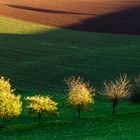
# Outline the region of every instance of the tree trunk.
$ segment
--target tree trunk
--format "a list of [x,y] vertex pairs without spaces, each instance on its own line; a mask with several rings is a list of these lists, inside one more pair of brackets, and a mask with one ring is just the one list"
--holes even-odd
[[41,113],[38,113],[38,118],[40,124],[41,118]]
[[113,99],[112,111],[112,114],[115,115],[115,109],[118,102],[118,101],[117,97],[114,101]]
[[80,118],[81,112],[81,110],[79,106],[78,107],[77,118]]

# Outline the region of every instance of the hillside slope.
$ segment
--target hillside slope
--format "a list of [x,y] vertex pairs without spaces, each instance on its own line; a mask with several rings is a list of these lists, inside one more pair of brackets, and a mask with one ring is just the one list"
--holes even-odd
[[49,25],[62,27],[76,29],[89,31],[106,32],[130,33],[135,33],[139,34],[140,30],[138,25],[140,25],[140,1],[138,0],[114,0],[116,1],[110,0],[70,0],[72,1],[66,0],[43,0],[37,1],[39,0],[34,0],[30,1],[26,0],[18,1],[20,0],[6,0],[4,1],[0,1],[0,14],[20,19],[27,20],[40,23]]

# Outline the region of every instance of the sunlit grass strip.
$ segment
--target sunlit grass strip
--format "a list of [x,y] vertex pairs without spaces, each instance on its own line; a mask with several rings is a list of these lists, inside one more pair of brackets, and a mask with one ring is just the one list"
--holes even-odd
[[40,32],[44,32],[45,30],[45,32],[49,31],[53,29],[55,29],[55,27],[46,26],[30,22],[26,21],[19,20],[7,17],[1,16],[0,17],[0,33],[7,34],[32,34]]

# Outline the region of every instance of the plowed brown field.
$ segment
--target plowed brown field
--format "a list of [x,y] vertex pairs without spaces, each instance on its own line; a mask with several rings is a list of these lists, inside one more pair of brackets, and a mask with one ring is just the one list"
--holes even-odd
[[106,32],[130,33],[140,33],[140,0],[4,0],[0,0],[0,14],[3,15],[20,19],[27,20],[44,24],[49,25],[68,28],[83,30],[89,31]]

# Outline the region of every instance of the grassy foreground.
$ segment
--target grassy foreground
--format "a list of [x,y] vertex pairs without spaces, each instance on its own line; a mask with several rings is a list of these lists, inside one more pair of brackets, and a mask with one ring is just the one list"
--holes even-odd
[[68,76],[75,75],[81,76],[97,87],[100,87],[102,82],[105,80],[112,79],[119,75],[121,73],[128,73],[129,78],[133,78],[140,73],[140,36],[130,35],[120,35],[100,33],[92,33],[76,31],[58,28],[53,28],[48,26],[44,26],[32,23],[30,23],[4,17],[0,17],[0,37],[0,74],[6,76],[11,79],[11,83],[17,88],[32,90],[36,91],[39,90],[47,91],[49,90],[52,92],[58,90],[62,94],[64,86],[63,78]]
[[[1,121],[0,123],[7,125],[7,127],[6,128],[0,129],[0,136],[1,140],[25,140],[23,139],[30,140],[43,140],[47,139],[58,140],[65,140],[63,139],[70,140],[93,140],[91,139],[100,140],[116,140],[120,139],[121,140],[125,139],[130,140],[139,140],[140,136],[140,131],[139,133],[140,125],[140,120],[139,122],[140,114],[140,106],[132,105],[128,103],[120,103],[117,108],[117,115],[113,117],[111,114],[111,106],[109,102],[105,100],[101,99],[99,100],[97,99],[95,103],[91,109],[87,112],[83,112],[81,118],[79,119],[75,118],[76,113],[74,110],[68,109],[65,103],[65,98],[64,96],[54,95],[53,98],[54,99],[59,103],[59,115],[58,117],[54,116],[50,116],[42,118],[41,124],[38,124],[38,120],[37,117],[33,116],[28,116],[27,112],[23,112],[21,116],[20,117],[15,119],[11,122],[10,123]],[[33,93],[24,92],[23,91],[23,96],[33,95],[31,94]],[[25,107],[25,103],[24,103],[24,109]]]

